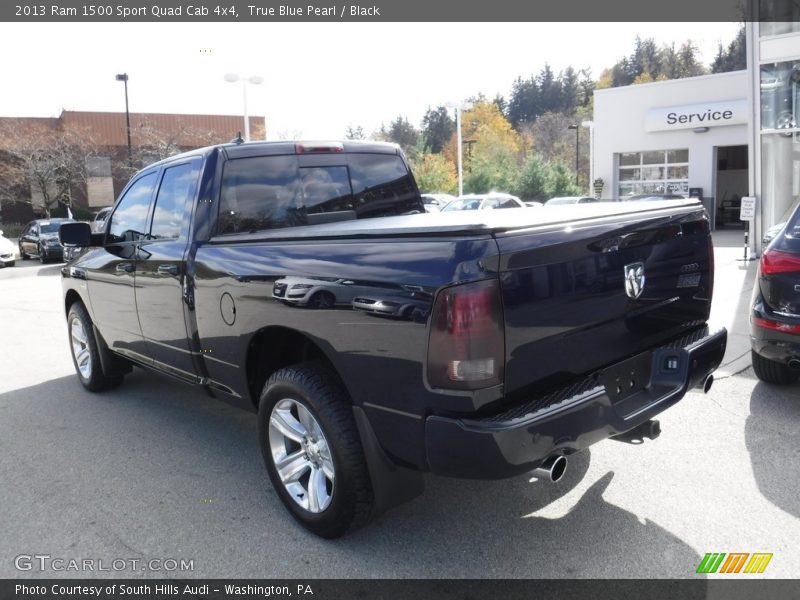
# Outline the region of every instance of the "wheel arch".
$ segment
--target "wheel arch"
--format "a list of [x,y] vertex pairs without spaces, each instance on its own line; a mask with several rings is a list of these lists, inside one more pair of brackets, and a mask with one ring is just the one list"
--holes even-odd
[[88,312],[89,308],[88,305],[77,291],[73,289],[69,289],[65,295],[64,303],[65,311],[65,315],[68,315],[69,311],[73,304],[80,302],[84,304]]
[[248,389],[253,406],[257,409],[262,388],[271,375],[283,367],[314,360],[323,361],[337,377],[351,399],[349,391],[329,354],[332,350],[323,348],[323,343],[300,331],[282,326],[268,326],[257,331],[252,337],[248,346],[245,364]]

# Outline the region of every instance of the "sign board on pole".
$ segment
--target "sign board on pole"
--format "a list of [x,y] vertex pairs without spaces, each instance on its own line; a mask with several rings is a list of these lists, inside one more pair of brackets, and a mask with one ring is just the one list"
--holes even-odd
[[740,213],[739,220],[744,221],[751,221],[755,219],[755,213],[756,197],[742,197],[741,202]]

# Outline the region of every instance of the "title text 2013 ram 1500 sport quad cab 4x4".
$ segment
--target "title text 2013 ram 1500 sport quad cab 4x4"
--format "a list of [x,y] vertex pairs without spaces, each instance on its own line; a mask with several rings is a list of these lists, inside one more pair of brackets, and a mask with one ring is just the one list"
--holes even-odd
[[[198,386],[258,413],[259,441],[270,478],[283,503],[302,525],[321,536],[336,537],[365,522],[376,512],[420,493],[423,471],[466,478],[503,478],[541,468],[557,479],[570,455],[598,441],[627,432],[654,437],[652,417],[680,400],[689,388],[707,383],[724,354],[726,331],[709,333],[706,325],[712,297],[713,265],[709,223],[696,201],[565,206],[546,211],[527,209],[425,214],[416,184],[399,149],[390,144],[273,142],[223,145],[190,152],[148,167],[133,177],[119,198],[103,232],[92,234],[85,223],[61,227],[64,243],[92,247],[62,271],[69,338],[78,378],[94,392],[117,386],[133,362]],[[409,303],[412,309],[384,315],[368,310],[370,303]],[[292,302],[312,288],[327,296]]]

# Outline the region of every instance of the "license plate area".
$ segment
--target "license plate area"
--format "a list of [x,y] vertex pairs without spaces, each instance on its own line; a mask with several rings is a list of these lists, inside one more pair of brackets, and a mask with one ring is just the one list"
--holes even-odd
[[604,369],[599,375],[598,380],[605,388],[607,394],[611,401],[615,405],[646,388],[651,379],[652,361],[652,354],[646,352]]

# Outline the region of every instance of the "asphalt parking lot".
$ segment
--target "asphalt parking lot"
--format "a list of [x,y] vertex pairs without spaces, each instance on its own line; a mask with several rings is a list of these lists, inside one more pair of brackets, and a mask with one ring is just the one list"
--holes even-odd
[[73,373],[61,301],[60,266],[18,261],[17,266],[0,272],[0,577],[77,577],[88,573],[16,568],[16,556],[37,554],[66,559],[192,561],[192,571],[122,569],[101,576],[141,577],[432,578],[691,577],[706,552],[766,552],[775,554],[762,577],[795,577],[800,570],[800,493],[800,384],[780,389],[760,383],[746,366],[746,322],[741,316],[754,266],[737,265],[738,237],[718,248],[714,321],[731,327],[731,355],[708,396],[696,390],[661,416],[662,436],[638,446],[608,440],[571,459],[566,477],[556,485],[521,477],[493,483],[427,477],[424,495],[385,514],[367,528],[338,541],[324,541],[305,532],[288,516],[269,483],[258,449],[255,418],[188,387],[136,369],[118,390],[97,395],[84,391]]

